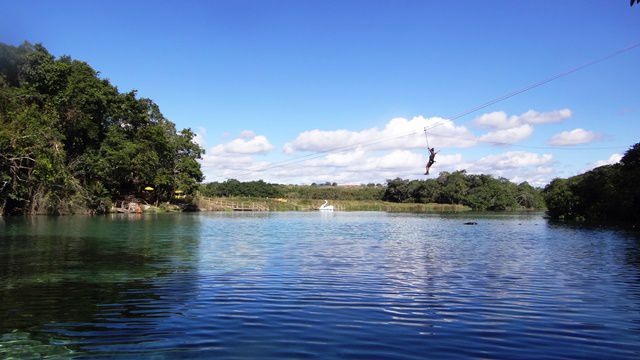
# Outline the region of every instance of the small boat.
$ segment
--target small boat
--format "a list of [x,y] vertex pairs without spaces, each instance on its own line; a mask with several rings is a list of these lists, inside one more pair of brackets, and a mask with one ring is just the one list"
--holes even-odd
[[334,207],[331,205],[327,205],[329,201],[325,200],[324,204],[320,206],[318,210],[321,211],[326,211],[330,212],[334,211]]

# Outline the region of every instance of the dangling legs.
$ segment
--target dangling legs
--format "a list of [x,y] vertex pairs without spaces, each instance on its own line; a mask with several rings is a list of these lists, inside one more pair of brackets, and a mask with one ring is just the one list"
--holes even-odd
[[425,175],[429,175],[429,173],[430,167],[436,162],[433,160],[429,160],[429,161],[426,166],[426,170]]

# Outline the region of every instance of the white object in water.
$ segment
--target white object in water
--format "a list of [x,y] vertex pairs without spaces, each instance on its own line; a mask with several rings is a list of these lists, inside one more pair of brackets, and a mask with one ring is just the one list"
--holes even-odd
[[325,200],[324,204],[320,206],[319,211],[334,211],[334,207],[331,205],[327,205],[329,201]]

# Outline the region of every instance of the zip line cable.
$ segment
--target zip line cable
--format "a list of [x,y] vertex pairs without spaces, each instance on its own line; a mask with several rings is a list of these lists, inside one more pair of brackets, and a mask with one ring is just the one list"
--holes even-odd
[[428,136],[427,127],[425,127],[424,130],[424,132],[426,140],[427,148],[430,148],[429,140]]
[[[617,50],[605,56],[595,59],[551,76],[500,96],[445,119],[453,121],[526,92],[589,67],[600,63],[640,47],[640,42],[638,42]],[[340,151],[340,152],[354,148],[371,146],[371,145],[412,135],[419,133],[421,131],[413,131],[393,137],[387,136],[368,141],[335,147],[285,160],[274,162],[267,166],[259,169],[249,170],[244,171],[235,175],[237,177],[260,172],[279,167],[287,167],[298,163],[304,161],[320,157],[325,154]],[[525,147],[539,149],[583,150],[596,149],[619,149],[619,147],[579,148],[549,147],[542,147],[528,146],[509,143],[482,141],[474,138],[473,141],[483,142],[498,145]],[[440,122],[424,129],[428,145],[428,138],[427,131],[442,125],[446,124],[446,122]],[[437,135],[441,137],[452,137],[450,136]]]

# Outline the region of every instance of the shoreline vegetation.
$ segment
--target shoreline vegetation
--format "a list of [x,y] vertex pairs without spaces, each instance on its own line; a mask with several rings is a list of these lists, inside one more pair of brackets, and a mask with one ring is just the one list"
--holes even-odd
[[[331,183],[304,185],[287,185],[267,183],[261,180],[257,181],[242,182],[232,179],[222,182],[214,182],[201,185],[198,195],[205,198],[214,198],[220,200],[226,198],[242,198],[251,199],[255,202],[269,200],[269,208],[294,210],[298,208],[306,210],[313,207],[313,202],[327,200],[338,209],[355,210],[411,211],[419,212],[430,211],[503,211],[544,210],[545,206],[541,190],[526,183],[516,184],[504,178],[495,178],[489,175],[472,175],[463,170],[452,172],[441,172],[437,178],[425,180],[416,180],[398,179],[388,180],[386,184],[342,185]],[[199,204],[204,208],[208,208],[206,204]]]
[[640,224],[640,143],[636,143],[627,150],[618,164],[600,166],[584,173],[565,179],[555,179],[545,187],[543,193],[548,209],[547,213],[551,219],[574,221],[586,223],[613,223],[630,225],[637,228]]
[[106,213],[116,201],[133,197],[142,198],[149,203],[168,202],[178,194],[185,196],[194,195],[203,177],[198,160],[205,151],[193,141],[195,134],[189,129],[177,130],[174,124],[163,116],[159,108],[152,100],[138,97],[135,91],[122,93],[88,64],[65,56],[54,58],[43,45],[26,43],[16,47],[0,43],[0,214],[45,214]]
[[[219,197],[215,198],[201,197],[197,197],[195,200],[197,207],[200,211],[316,211],[323,204],[323,200],[307,199],[260,198],[244,197]],[[412,212],[416,213],[431,212],[441,213],[448,212],[458,212],[469,211],[472,209],[464,205],[450,204],[442,204],[430,203],[426,204],[410,203],[395,203],[378,200],[332,200],[330,205],[334,206],[336,211],[374,211],[397,212]]]

